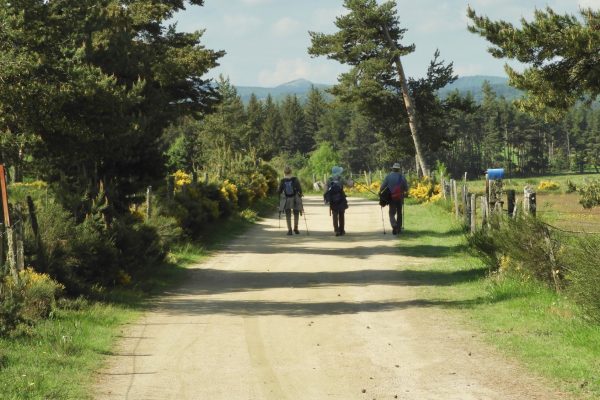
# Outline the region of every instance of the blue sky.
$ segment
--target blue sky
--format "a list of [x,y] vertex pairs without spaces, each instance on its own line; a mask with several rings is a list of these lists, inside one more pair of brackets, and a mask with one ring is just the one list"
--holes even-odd
[[[333,84],[346,67],[324,57],[312,58],[306,53],[311,41],[307,31],[331,33],[336,30],[334,23],[335,17],[344,13],[343,0],[206,0],[203,7],[192,6],[175,16],[180,31],[206,30],[202,42],[206,47],[228,52],[220,61],[221,66],[211,72],[208,77],[215,77],[223,73],[234,85],[272,87],[295,79],[304,78],[316,83]],[[480,14],[517,23],[521,17],[531,19],[534,9],[549,6],[559,13],[577,14],[580,7],[600,8],[600,0],[396,0],[397,8],[401,26],[408,30],[404,38],[404,44],[414,43],[417,51],[404,57],[403,62],[407,75],[417,78],[423,75],[436,49],[440,50],[442,59],[454,62],[455,71],[459,76],[480,75],[505,76],[503,67],[504,61],[495,59],[486,51],[487,43],[484,39],[467,31],[466,9],[469,4]]]

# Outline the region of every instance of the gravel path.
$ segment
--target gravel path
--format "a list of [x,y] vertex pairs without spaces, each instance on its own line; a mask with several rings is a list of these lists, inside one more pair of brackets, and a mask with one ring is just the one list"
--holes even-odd
[[315,196],[305,201],[310,235],[306,235],[302,219],[302,234],[288,237],[275,219],[266,219],[207,261],[191,269],[186,284],[161,298],[138,322],[124,328],[123,337],[98,378],[95,394],[97,399],[211,399],[404,399],[424,400],[541,399],[546,400],[567,398],[545,390],[543,384],[478,341],[477,335],[464,329],[434,302],[419,297],[417,287],[426,284],[408,278],[403,269],[417,270],[432,261],[426,258],[401,256],[395,248],[396,236],[382,234],[380,207],[375,203],[353,198],[347,213],[347,236],[334,238],[328,211]]

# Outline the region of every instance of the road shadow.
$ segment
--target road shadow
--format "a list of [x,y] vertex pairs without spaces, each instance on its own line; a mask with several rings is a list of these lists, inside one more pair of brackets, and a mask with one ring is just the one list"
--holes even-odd
[[210,295],[237,292],[247,292],[261,290],[283,288],[301,288],[347,286],[369,286],[373,285],[402,286],[445,286],[474,281],[485,276],[487,269],[477,269],[454,271],[439,271],[410,269],[396,270],[378,270],[368,269],[353,271],[327,272],[266,272],[243,271],[212,269],[195,269],[189,271],[188,284],[171,293],[175,295]]
[[229,300],[170,299],[168,303],[157,306],[162,311],[174,315],[188,316],[209,315],[256,316],[277,316],[300,317],[326,315],[340,315],[364,313],[394,311],[412,308],[445,307],[460,308],[470,306],[478,300],[448,301],[417,299],[398,301],[335,302],[280,302],[245,300]]

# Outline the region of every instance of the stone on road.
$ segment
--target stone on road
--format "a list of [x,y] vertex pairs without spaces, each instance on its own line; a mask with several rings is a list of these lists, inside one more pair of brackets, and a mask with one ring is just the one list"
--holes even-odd
[[184,285],[161,297],[139,321],[126,327],[116,349],[99,375],[95,390],[96,399],[164,399],[415,399],[465,400],[554,399],[560,396],[544,390],[544,385],[512,362],[501,357],[481,343],[432,302],[419,297],[419,283],[403,274],[403,269],[418,270],[432,261],[426,258],[402,256],[397,249],[398,237],[383,234],[379,204],[352,198],[346,217],[346,236],[335,237],[328,211],[318,197],[305,198],[309,236],[301,219],[301,235],[287,236],[284,219],[280,230],[276,218],[265,219],[207,261],[190,269],[189,277]]

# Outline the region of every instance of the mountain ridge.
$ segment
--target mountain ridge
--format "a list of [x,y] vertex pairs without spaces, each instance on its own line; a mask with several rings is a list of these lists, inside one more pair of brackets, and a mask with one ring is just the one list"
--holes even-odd
[[[483,98],[483,93],[481,87],[484,81],[488,82],[493,90],[499,97],[502,96],[508,100],[512,100],[521,96],[522,92],[508,85],[508,79],[504,77],[485,75],[461,76],[454,82],[439,90],[439,95],[443,98],[447,97],[452,91],[457,90],[464,95],[470,92],[476,102],[480,102]],[[238,93],[244,103],[248,102],[253,92],[258,100],[265,100],[270,94],[274,101],[281,101],[288,95],[296,95],[300,101],[305,101],[312,87],[315,87],[323,92],[334,85],[315,83],[303,78],[299,78],[273,87],[245,86],[235,86]],[[324,94],[328,97],[331,95]]]

